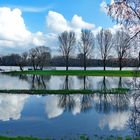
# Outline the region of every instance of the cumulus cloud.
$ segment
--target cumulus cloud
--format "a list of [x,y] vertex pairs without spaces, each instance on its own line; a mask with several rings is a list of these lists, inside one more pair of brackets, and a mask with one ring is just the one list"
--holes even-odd
[[28,99],[29,95],[19,95],[21,96],[15,95],[4,94],[0,95],[0,120],[3,121],[9,121],[10,119],[15,120],[16,120],[20,119],[22,110],[23,110],[24,105],[26,100]]
[[44,40],[44,36],[43,34],[39,32],[35,33],[31,33],[27,28],[25,24],[24,19],[23,19],[21,10],[17,8],[13,9],[12,9],[5,7],[1,7],[0,10],[0,48],[1,50],[7,48],[20,48],[22,49],[31,46],[41,45],[45,43]]
[[46,18],[47,30],[48,28],[50,32],[60,33],[67,30],[68,31],[72,30],[74,31],[80,29],[80,30],[83,29],[88,29],[92,30],[95,29],[95,25],[84,21],[85,20],[81,19],[83,18],[77,15],[74,15],[71,20],[71,21],[66,20],[64,16],[61,14],[53,11],[49,11],[48,16]]

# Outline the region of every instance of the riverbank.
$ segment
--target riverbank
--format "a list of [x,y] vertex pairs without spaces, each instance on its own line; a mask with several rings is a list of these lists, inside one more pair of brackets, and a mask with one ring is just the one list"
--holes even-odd
[[57,94],[65,94],[63,95],[70,94],[93,94],[97,93],[102,94],[124,94],[128,93],[129,89],[125,88],[115,88],[113,89],[96,90],[11,90],[13,89],[9,90],[0,90],[0,93],[4,93],[23,94],[38,95]]
[[[0,136],[0,140],[55,140],[53,139],[46,138],[44,139],[32,137],[10,137]],[[120,136],[111,136],[107,137],[97,136],[96,135],[94,136],[96,140],[132,140],[134,139],[132,137],[128,136],[127,136],[124,138]],[[71,140],[89,140],[91,139],[87,136],[83,135],[79,136],[78,138],[70,139]],[[140,140],[140,137],[138,137],[133,140],[139,140]],[[64,138],[60,139],[63,140],[63,139]],[[68,140],[68,138],[66,139]]]
[[21,74],[28,75],[49,75],[64,76],[104,76],[119,77],[140,77],[140,71],[126,70],[118,71],[120,70],[104,70],[106,71],[100,70],[85,70],[87,71],[81,70],[67,70],[69,71],[63,70],[42,70],[44,71],[38,70],[31,70],[27,71],[18,71],[2,72],[6,74],[19,75],[23,75]]

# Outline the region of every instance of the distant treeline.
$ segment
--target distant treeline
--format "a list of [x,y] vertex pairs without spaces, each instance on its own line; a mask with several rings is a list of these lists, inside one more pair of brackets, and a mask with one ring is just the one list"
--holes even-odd
[[[18,54],[10,54],[12,55],[7,55],[0,58],[0,65],[3,66],[19,66],[21,58],[22,57]],[[44,65],[45,66],[64,67],[65,67],[65,61],[63,57],[64,56],[57,56],[55,57],[49,58]],[[87,66],[90,67],[103,67],[104,64],[103,60],[99,59],[87,59]],[[139,63],[139,60],[137,59],[130,58],[128,59],[123,60],[122,66],[125,67],[137,67]],[[82,58],[76,57],[78,58],[70,58],[69,61],[69,66],[72,67],[83,67],[83,62]],[[119,63],[117,59],[115,59],[111,58],[113,59],[108,59],[106,62],[106,66],[109,67],[119,67]],[[24,64],[24,66],[32,66],[32,63],[30,59],[28,58]]]

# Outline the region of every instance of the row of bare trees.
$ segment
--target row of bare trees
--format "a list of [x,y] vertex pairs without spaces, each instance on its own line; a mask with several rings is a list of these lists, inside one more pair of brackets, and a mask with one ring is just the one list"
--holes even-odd
[[[135,44],[136,42],[135,38],[136,39],[138,39],[137,42],[140,43],[140,38],[139,40],[140,32],[140,0],[114,0],[109,4],[108,4],[106,8],[108,12],[108,15],[115,21],[120,24],[124,25],[129,31],[130,37],[126,32],[120,31],[118,31],[115,35],[115,39],[112,40],[112,35],[110,31],[108,30],[103,30],[103,29],[99,32],[97,36],[97,40],[99,47],[101,57],[104,63],[104,71],[105,69],[106,63],[106,59],[109,57],[111,48],[113,47],[115,49],[119,63],[120,71],[122,68],[122,62],[124,58],[128,57],[130,49],[131,49],[131,41],[135,40]],[[83,52],[83,56],[84,70],[86,70],[86,60],[88,56],[89,56],[94,45],[93,36],[91,32],[86,30],[82,30],[81,36],[80,49],[82,54]],[[65,32],[60,35],[59,36],[60,48],[63,53],[63,55],[68,59],[66,60],[67,66],[67,70],[68,68],[68,63],[67,63],[73,47],[71,46],[75,45],[75,37],[74,33],[71,33]],[[74,35],[70,39],[64,40],[67,39],[63,36],[65,35],[69,36],[69,34],[70,34]],[[70,42],[73,40],[73,41],[72,45]],[[139,59],[140,57],[140,52],[139,54]],[[71,44],[70,46],[68,45]]]
[[112,57],[112,59],[114,55],[116,59],[118,59],[120,70],[122,70],[122,64],[124,59],[128,57],[130,53],[129,54],[130,48],[130,44],[128,44],[130,38],[129,34],[125,31],[123,30],[119,30],[113,35],[110,30],[106,29],[101,29],[95,37],[94,36],[92,32],[92,31],[84,29],[84,30],[81,31],[81,37],[79,42],[77,44],[76,40],[76,36],[74,32],[72,31],[69,32],[67,31],[64,32],[59,35],[58,38],[60,46],[59,47],[62,54],[65,60],[66,71],[67,70],[68,70],[70,56],[73,55],[74,51],[76,51],[76,47],[74,46],[78,46],[77,48],[82,56],[81,56],[84,69],[85,71],[87,67],[87,58],[88,60],[93,53],[94,55],[93,51],[95,47],[95,45],[98,49],[99,54],[100,52],[100,57],[103,61],[103,66],[105,71],[106,69],[106,62],[109,57]]

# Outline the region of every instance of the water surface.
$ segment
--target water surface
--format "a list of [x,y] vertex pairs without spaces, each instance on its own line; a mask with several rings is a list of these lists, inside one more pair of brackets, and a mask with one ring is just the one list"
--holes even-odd
[[45,96],[31,95],[22,94],[24,95],[12,94],[0,94],[0,135],[15,136],[27,136],[32,135],[32,136],[45,138],[46,137],[52,137],[58,139],[64,137],[70,137],[82,134],[86,134],[91,137],[95,135],[107,136],[114,135],[114,136],[118,135],[125,136],[130,135],[135,136],[140,134],[139,122],[140,118],[140,112],[137,111],[137,105],[135,105],[134,95],[138,95],[140,93],[134,93],[130,94],[114,95],[107,94],[103,95],[99,94],[91,95],[49,95]]

